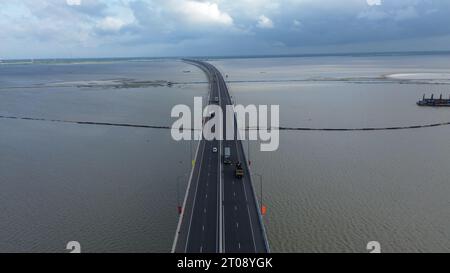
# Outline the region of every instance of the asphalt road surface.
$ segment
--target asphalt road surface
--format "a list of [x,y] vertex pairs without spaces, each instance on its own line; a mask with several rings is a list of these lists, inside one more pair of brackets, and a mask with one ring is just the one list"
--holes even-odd
[[[192,172],[172,252],[179,253],[267,253],[269,250],[262,221],[259,212],[258,202],[256,198],[252,184],[249,170],[241,141],[237,140],[237,129],[235,125],[235,140],[201,140],[196,155],[195,165]],[[233,105],[225,80],[219,71],[212,65],[204,62],[194,61],[187,61],[203,69],[209,78],[210,86],[210,103],[220,105],[224,113],[226,113],[226,105]],[[245,174],[242,179],[235,178],[236,165],[239,161],[243,164]],[[232,164],[224,164],[223,155],[225,148],[230,148]],[[226,127],[222,131],[226,136]],[[216,98],[220,99],[219,103],[215,102]],[[226,125],[226,116],[224,122]]]

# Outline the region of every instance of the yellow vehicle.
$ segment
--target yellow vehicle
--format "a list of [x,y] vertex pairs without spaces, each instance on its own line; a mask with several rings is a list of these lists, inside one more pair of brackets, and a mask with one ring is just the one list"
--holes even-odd
[[236,178],[241,179],[244,177],[244,170],[241,163],[239,161],[236,165]]

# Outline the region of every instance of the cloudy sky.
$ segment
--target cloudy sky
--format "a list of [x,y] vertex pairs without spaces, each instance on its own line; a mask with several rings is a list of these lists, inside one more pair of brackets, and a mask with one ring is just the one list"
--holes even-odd
[[450,50],[450,1],[446,0],[38,0],[0,0],[0,59],[17,58],[90,57],[177,56],[322,53],[380,51],[440,50]]

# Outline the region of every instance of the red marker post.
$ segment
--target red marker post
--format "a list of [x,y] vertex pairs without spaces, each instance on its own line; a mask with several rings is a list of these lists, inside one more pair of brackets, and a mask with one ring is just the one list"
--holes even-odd
[[263,216],[266,216],[267,212],[267,207],[266,206],[262,206],[261,213]]

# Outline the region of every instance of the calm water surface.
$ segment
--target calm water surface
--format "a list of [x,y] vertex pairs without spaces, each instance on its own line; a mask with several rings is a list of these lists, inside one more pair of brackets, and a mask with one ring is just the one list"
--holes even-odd
[[[379,241],[384,252],[450,252],[450,162],[449,127],[433,128],[398,131],[355,132],[281,132],[280,149],[273,153],[261,153],[257,144],[252,142],[250,155],[253,162],[253,171],[264,175],[264,202],[268,207],[269,212],[265,219],[272,249],[276,252],[364,252],[369,241]],[[219,60],[214,62],[228,77],[233,94],[238,102],[244,104],[279,104],[281,109],[281,125],[289,127],[332,128],[355,128],[417,125],[450,121],[450,108],[419,108],[415,103],[425,93],[450,95],[449,77],[450,61],[449,56],[429,57],[411,56],[405,57],[352,58],[347,57],[229,60]],[[426,73],[430,78],[421,76],[421,81],[393,81],[385,77],[395,73]],[[443,74],[438,81],[433,81],[435,73]]]
[[[147,129],[81,125],[53,122],[0,119],[0,198],[2,205],[0,212],[0,251],[63,252],[67,241],[80,240],[85,252],[169,252],[177,223],[177,179],[189,172],[190,144],[172,142],[169,131]],[[386,252],[450,252],[450,163],[449,126],[401,131],[351,132],[281,132],[280,149],[273,153],[260,153],[258,143],[252,143],[250,154],[254,171],[264,176],[264,201],[269,210],[265,220],[273,252],[364,252],[368,241],[378,240]],[[289,127],[339,128],[382,127],[416,125],[450,121],[450,109],[419,108],[414,103],[425,93],[450,95],[450,60],[449,56],[403,56],[399,57],[334,57],[212,60],[228,78],[232,94],[241,104],[279,104],[281,108],[281,125]],[[65,64],[13,65],[0,65],[0,116],[10,116],[65,120],[160,125],[171,125],[170,110],[176,104],[192,104],[192,97],[205,95],[208,88],[204,74],[196,68],[174,60],[157,61]],[[131,81],[143,83],[128,89],[123,83]]]
[[[170,251],[177,223],[177,177],[190,171],[190,144],[173,142],[169,131],[70,124],[63,123],[0,119],[0,198],[1,202],[0,219],[0,252],[63,252],[68,241],[80,241],[84,252],[166,252]],[[0,66],[0,115],[49,119],[158,125],[167,125],[171,122],[170,113],[172,107],[178,103],[193,104],[192,96],[205,96],[208,87],[203,72],[179,61],[156,61],[137,63],[128,62],[105,64],[39,65]],[[119,88],[101,85],[112,79],[120,80],[126,78],[141,81],[160,80],[181,83],[171,86],[148,86],[139,88]],[[93,87],[76,88],[72,82],[79,84],[84,81],[101,81]],[[181,190],[185,183],[180,178]]]

